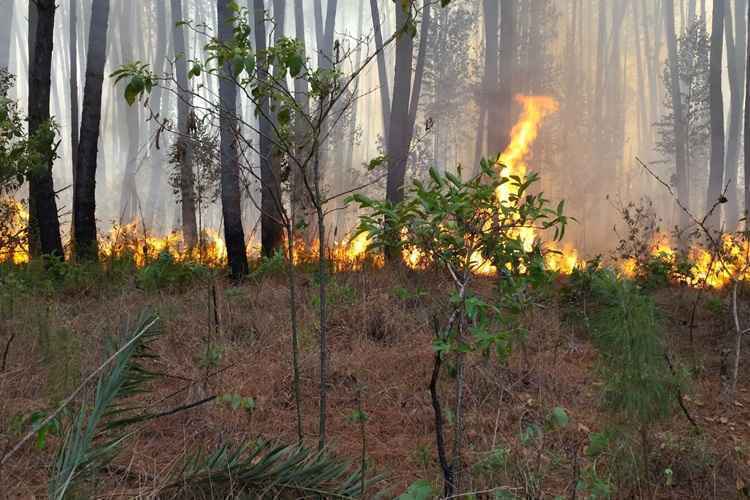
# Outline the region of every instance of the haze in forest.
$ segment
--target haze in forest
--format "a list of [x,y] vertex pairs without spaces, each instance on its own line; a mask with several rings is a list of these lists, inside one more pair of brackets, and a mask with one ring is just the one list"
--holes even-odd
[[[541,188],[550,200],[566,200],[568,213],[579,221],[570,228],[567,240],[586,255],[611,249],[615,236],[610,229],[621,217],[617,207],[649,197],[666,228],[679,223],[679,211],[666,189],[636,161],[645,161],[662,180],[687,194],[687,204],[698,215],[707,209],[711,159],[709,65],[714,4],[705,0],[532,1],[454,0],[445,8],[433,7],[426,31],[423,1],[417,1],[410,84],[396,90],[397,45],[385,46],[384,57],[367,65],[357,80],[352,104],[328,141],[322,176],[327,194],[344,193],[366,184],[365,193],[383,197],[386,189],[383,167],[369,172],[364,165],[387,153],[384,140],[390,116],[384,117],[406,87],[408,104],[417,90],[418,99],[407,161],[406,183],[425,177],[430,166],[442,171],[474,173],[481,157],[495,157],[508,143],[512,127],[522,111],[516,95],[546,96],[558,101],[559,109],[545,118],[527,164],[541,175]],[[176,137],[154,125],[153,103],[128,106],[110,74],[125,63],[147,61],[156,72],[174,72],[176,5],[181,4],[181,17],[207,29],[184,30],[186,59],[200,59],[208,35],[216,34],[217,16],[215,1],[110,0],[96,184],[98,230],[106,232],[111,225],[141,219],[152,233],[164,234],[181,228],[182,215],[173,184],[175,168],[169,154]],[[296,6],[300,4],[306,54],[313,66],[319,66],[327,28],[332,28],[333,42],[349,56],[340,66],[346,73],[376,52],[376,26],[385,40],[397,29],[396,9],[390,1],[348,0],[265,1],[267,40],[282,34],[299,38]],[[62,0],[55,16],[52,68],[51,113],[60,127],[59,157],[52,168],[64,234],[70,231],[73,188],[73,130],[79,126],[89,40],[91,0]],[[722,64],[724,150],[719,185],[729,185],[723,220],[733,226],[744,209],[745,178],[741,150],[747,20],[747,0],[725,1]],[[2,0],[0,63],[18,77],[14,95],[25,109],[28,90],[28,0]],[[685,187],[678,185],[668,60],[670,36],[675,41],[684,74],[680,84],[688,111]],[[246,240],[260,240],[260,176],[243,176],[242,217]],[[202,226],[221,230],[223,219],[214,179],[198,184],[198,217]],[[356,223],[356,213],[339,198],[330,218],[330,239],[342,240]],[[210,100],[218,97],[218,79],[205,73],[189,82],[192,90]],[[177,96],[166,91],[160,99],[159,118],[177,122]],[[260,169],[259,152],[249,150],[242,154],[243,169]],[[253,105],[240,97],[240,111],[247,123],[258,123]],[[218,149],[219,127],[214,119],[203,131]],[[257,14],[253,0],[237,2],[253,17]],[[259,143],[256,131],[242,131],[250,142]],[[670,22],[676,33],[666,32]]]

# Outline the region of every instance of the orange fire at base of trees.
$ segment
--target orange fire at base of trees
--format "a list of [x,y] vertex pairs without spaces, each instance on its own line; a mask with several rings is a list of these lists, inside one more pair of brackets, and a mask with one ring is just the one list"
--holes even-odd
[[[168,253],[177,262],[199,262],[205,265],[219,267],[227,264],[227,251],[225,242],[219,233],[212,229],[203,229],[198,247],[188,249],[179,230],[163,236],[148,235],[139,220],[115,226],[98,240],[100,259],[106,261],[121,258],[130,258],[137,266],[142,267]],[[750,279],[748,242],[737,241],[732,235],[725,235],[721,243],[721,259],[705,248],[696,245],[689,249],[683,258],[687,272],[673,274],[673,279],[691,286],[707,286],[720,289],[734,279]],[[513,128],[509,145],[499,157],[496,165],[503,176],[523,178],[528,174],[533,145],[545,118],[559,110],[559,104],[551,97],[518,95],[515,100],[523,107],[520,118]],[[366,232],[329,245],[328,256],[333,270],[339,272],[361,270],[366,262],[373,267],[383,267],[383,256],[369,253],[370,237]],[[569,275],[586,264],[571,244],[542,243],[546,269]],[[675,268],[679,255],[669,237],[659,233],[652,242],[649,257]],[[14,200],[4,202],[13,213],[10,226],[5,233],[22,235],[28,224],[28,213],[24,205]],[[308,245],[301,238],[293,246],[292,260],[296,265],[318,261],[318,245],[316,241]],[[27,263],[30,259],[27,248],[17,240],[0,254],[0,262]],[[427,269],[429,264],[419,250],[406,248],[402,255],[403,263],[412,270]],[[515,230],[528,252],[543,239],[535,227],[523,227]],[[621,260],[618,264],[619,273],[628,278],[636,278],[645,263],[633,257]],[[476,275],[494,276],[497,271],[494,266],[480,255],[472,256]],[[510,182],[499,187],[496,193],[498,204],[508,203],[510,197],[516,195]],[[247,248],[248,256],[260,258],[260,250],[257,244],[250,242]]]

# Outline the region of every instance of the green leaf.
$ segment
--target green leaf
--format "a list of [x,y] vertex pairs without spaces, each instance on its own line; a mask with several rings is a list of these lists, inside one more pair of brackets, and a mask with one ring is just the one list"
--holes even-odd
[[188,74],[188,78],[198,77],[201,75],[202,69],[200,65],[200,64],[195,63],[191,68]]
[[434,498],[437,493],[430,482],[426,480],[417,480],[409,486],[405,493],[399,496],[397,500],[428,500]]
[[304,60],[301,54],[295,52],[288,57],[286,62],[289,69],[290,75],[294,78],[301,74],[304,64]]
[[143,76],[137,75],[132,77],[125,90],[125,98],[128,105],[132,106],[136,100],[145,88],[145,82]]
[[553,409],[550,415],[550,421],[555,427],[559,428],[563,428],[567,426],[569,422],[569,417],[565,409],[558,406]]

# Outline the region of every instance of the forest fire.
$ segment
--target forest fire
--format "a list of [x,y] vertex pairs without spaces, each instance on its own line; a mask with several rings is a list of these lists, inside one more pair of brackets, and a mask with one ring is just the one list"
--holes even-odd
[[[129,223],[114,226],[98,241],[100,258],[105,261],[124,257],[131,258],[138,267],[143,267],[166,253],[179,262],[192,261],[215,267],[226,265],[227,249],[222,236],[215,229],[202,229],[199,246],[188,249],[179,230],[162,236],[149,234],[138,219]],[[679,255],[668,235],[657,233],[650,245],[648,259],[668,265],[672,271],[669,278],[693,286],[725,287],[735,276],[741,279],[750,279],[750,244],[746,241],[740,241],[731,235],[725,235],[721,242],[720,257],[699,244],[682,253],[683,271],[677,272]],[[516,100],[522,107],[520,118],[513,128],[509,145],[499,158],[497,165],[503,176],[524,178],[528,172],[533,143],[537,138],[544,119],[558,110],[559,104],[552,97],[517,95]],[[354,237],[334,242],[329,247],[327,254],[335,272],[361,270],[366,260],[376,267],[381,267],[384,262],[382,255],[372,255],[367,252],[372,238],[366,233],[360,233]],[[546,242],[542,244],[546,269],[566,275],[585,265],[576,248],[569,244],[559,245],[553,242]],[[4,231],[12,235],[23,235],[28,224],[28,212],[23,204],[14,200],[4,206],[12,212],[12,226]],[[0,262],[27,263],[31,259],[22,238],[15,238],[0,255]],[[292,247],[293,263],[298,264],[314,262],[318,257],[318,242],[307,243],[299,238]],[[403,264],[412,269],[425,269],[428,264],[420,250],[407,247],[402,253]],[[632,256],[617,263],[621,274],[629,278],[636,278],[646,263]],[[527,251],[531,251],[541,237],[536,228],[523,226],[516,231]],[[477,254],[471,257],[476,275],[493,276],[497,270],[488,260]],[[498,203],[507,203],[516,192],[510,183],[505,183],[496,191]],[[250,242],[247,247],[248,255],[259,258],[260,252],[256,244]]]
[[0,200],[0,210],[2,214],[3,223],[0,227],[0,262],[11,261],[15,264],[22,264],[29,261],[29,257],[26,245],[26,228],[28,224],[29,215],[25,205],[17,200],[10,198],[5,198]]
[[718,244],[719,248],[710,249],[700,244],[694,244],[684,252],[679,252],[666,234],[658,233],[653,237],[648,254],[640,259],[632,257],[620,261],[619,268],[622,275],[631,279],[636,278],[649,262],[664,266],[668,270],[670,279],[695,287],[705,286],[716,289],[721,289],[735,280],[750,280],[750,242],[730,234],[724,234]]

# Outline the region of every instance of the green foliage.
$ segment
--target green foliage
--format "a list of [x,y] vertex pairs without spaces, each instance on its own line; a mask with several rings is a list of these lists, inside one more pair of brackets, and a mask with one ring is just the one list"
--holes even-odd
[[[539,179],[534,175],[527,178],[501,176],[495,163],[482,160],[479,175],[466,181],[448,172],[442,175],[432,168],[427,183],[415,181],[405,200],[398,204],[374,200],[360,194],[350,197],[368,213],[360,218],[358,233],[367,232],[371,239],[371,250],[385,250],[398,255],[402,250],[418,249],[430,262],[454,281],[456,290],[450,299],[452,311],[462,311],[472,337],[459,340],[450,330],[435,340],[434,348],[442,354],[477,350],[486,354],[493,350],[502,357],[507,354],[512,333],[519,333],[508,319],[513,311],[520,312],[525,303],[517,301],[523,296],[518,293],[527,283],[540,283],[544,274],[542,253],[537,245],[530,250],[519,232],[526,228],[552,231],[554,238],[562,238],[568,220],[563,213],[564,204],[560,203],[555,209],[548,208],[548,201],[541,195],[531,194],[530,187]],[[499,282],[503,311],[480,296],[465,289],[471,274],[489,264],[501,270],[503,278]],[[497,190],[508,189],[507,201],[498,202]]]
[[595,465],[584,468],[579,479],[576,484],[576,490],[587,500],[607,500],[614,498],[615,488],[609,477],[605,477],[601,476]]
[[[356,290],[351,285],[331,279],[328,284],[326,300],[327,300],[328,305],[332,307],[354,305],[356,298]],[[315,308],[319,307],[320,299],[319,295],[316,294],[311,296],[311,303]]]
[[136,275],[136,281],[139,287],[151,291],[165,289],[183,289],[190,284],[196,281],[207,279],[211,273],[210,269],[202,265],[191,262],[177,262],[169,252],[162,252],[156,260],[139,269]]
[[62,418],[58,416],[48,420],[48,411],[39,410],[23,415],[17,415],[12,418],[10,425],[10,430],[15,434],[20,434],[31,429],[36,433],[35,447],[40,450],[45,450],[48,436],[54,436],[59,437],[62,433]]
[[[454,271],[469,268],[474,271],[487,261],[499,269],[515,269],[527,264],[531,253],[524,245],[519,229],[532,227],[541,230],[552,229],[555,240],[561,238],[568,220],[563,214],[564,204],[559,204],[556,209],[548,209],[548,201],[541,195],[530,194],[529,188],[539,179],[535,174],[523,179],[516,176],[501,176],[495,164],[482,159],[480,174],[466,182],[448,172],[444,175],[431,168],[427,184],[416,181],[403,202],[394,205],[387,201],[377,201],[360,194],[348,198],[369,213],[361,218],[358,233],[367,232],[372,238],[372,250],[403,250],[415,247],[423,251],[430,260],[440,267],[452,267]],[[496,192],[501,186],[507,187],[510,193],[506,202],[498,202]],[[482,257],[471,260],[474,255]]]
[[[221,498],[238,497],[261,498],[291,495],[296,498],[319,495],[325,498],[345,498],[358,497],[362,479],[359,469],[351,467],[349,463],[337,460],[325,450],[314,452],[302,446],[279,446],[264,442],[254,447],[225,445],[208,454],[199,453],[190,458],[166,489],[178,498]],[[379,481],[379,476],[365,482],[368,487]]]
[[113,358],[111,368],[98,380],[93,403],[82,405],[66,434],[64,442],[58,453],[49,482],[49,498],[62,500],[77,480],[94,473],[116,455],[122,442],[129,436],[120,429],[144,419],[139,411],[128,404],[128,399],[145,391],[145,386],[159,375],[143,366],[144,361],[156,358],[150,346],[160,333],[156,316],[142,315],[135,329],[119,338],[108,341],[108,352]]
[[228,406],[234,410],[241,410],[250,416],[254,411],[257,405],[253,397],[244,397],[238,394],[223,394],[218,400],[219,404],[223,404]]
[[21,187],[28,175],[33,175],[37,169],[47,169],[57,156],[56,149],[53,145],[59,129],[53,120],[43,124],[30,136],[26,131],[26,118],[19,113],[17,102],[8,97],[8,93],[15,83],[15,77],[4,68],[0,68],[0,196],[11,194]]
[[137,61],[123,65],[114,71],[109,77],[115,78],[115,86],[123,79],[128,79],[124,94],[126,100],[129,105],[134,104],[136,100],[140,99],[142,95],[150,93],[154,86],[156,79],[155,75],[151,72],[149,64]]
[[594,275],[593,290],[600,306],[593,316],[591,324],[594,341],[600,352],[600,369],[604,383],[604,403],[622,422],[638,427],[654,423],[671,415],[676,402],[675,393],[682,383],[670,370],[664,359],[665,351],[662,328],[653,299],[642,293],[635,284],[620,279],[610,270]]
[[270,257],[263,256],[255,269],[251,272],[251,278],[260,279],[267,276],[276,275],[280,275],[286,271],[286,263],[283,251],[279,249]]
[[438,493],[429,481],[425,480],[417,480],[409,486],[405,492],[398,497],[398,500],[428,500],[436,497]]

